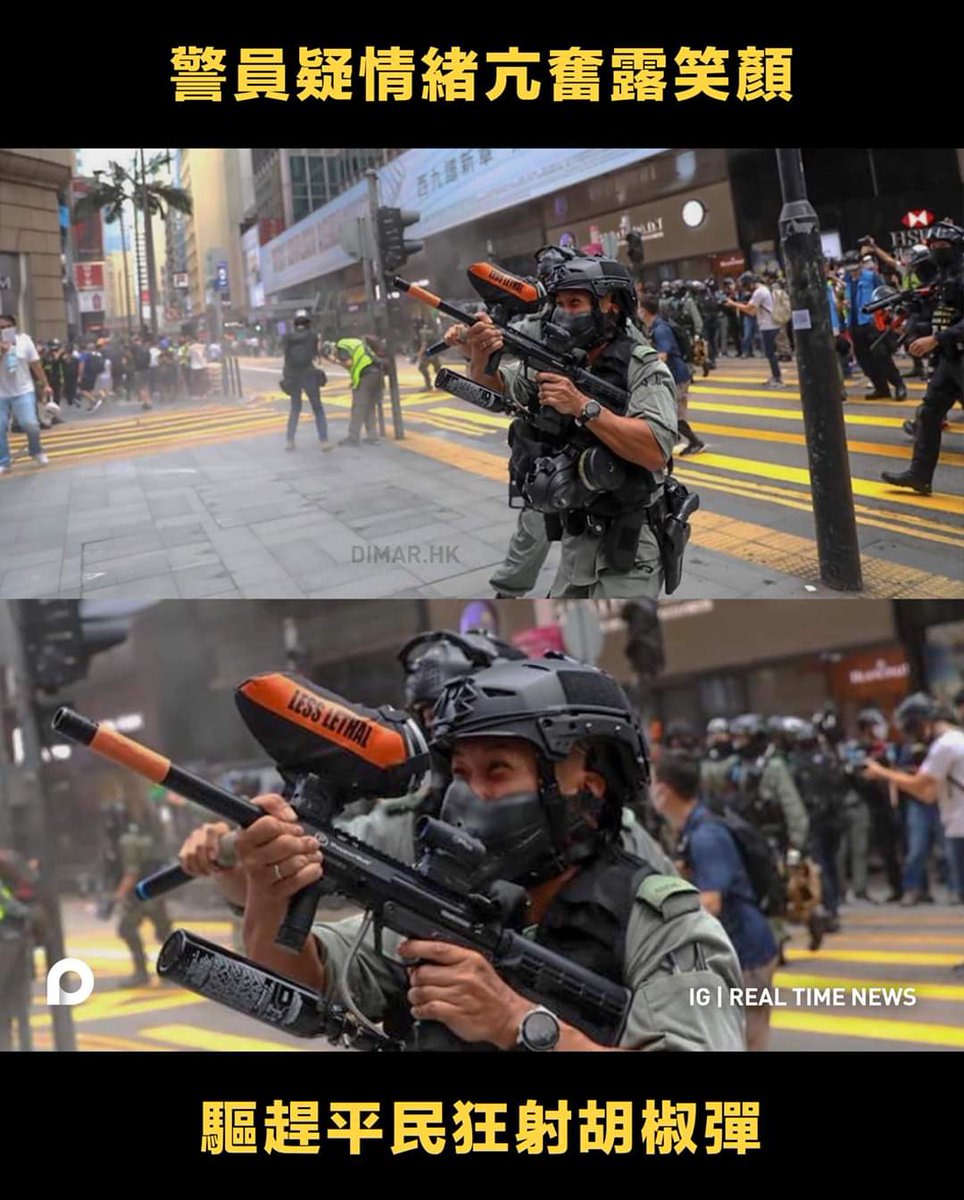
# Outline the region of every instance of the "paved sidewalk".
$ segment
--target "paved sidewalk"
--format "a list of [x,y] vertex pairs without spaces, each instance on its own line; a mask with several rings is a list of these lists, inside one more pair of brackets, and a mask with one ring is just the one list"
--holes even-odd
[[[413,451],[416,434],[403,447],[390,441],[322,454],[306,436],[294,455],[285,452],[281,433],[250,435],[234,441],[75,467],[68,471],[34,471],[5,482],[0,537],[0,597],[178,598],[211,597],[473,597],[490,595],[489,578],[502,559],[517,520],[506,504],[504,484]],[[684,582],[676,598],[833,595],[790,573],[780,573],[701,547],[689,548]],[[558,549],[553,547],[533,594],[547,594],[558,560]],[[345,416],[335,413],[333,436],[341,436]]]

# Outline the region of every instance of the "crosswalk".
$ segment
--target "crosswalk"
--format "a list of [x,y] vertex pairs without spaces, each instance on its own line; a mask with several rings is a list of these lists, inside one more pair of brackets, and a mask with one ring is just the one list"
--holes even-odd
[[[765,365],[759,360],[722,360],[718,371],[692,382],[688,418],[708,446],[700,456],[676,460],[677,477],[701,494],[702,506],[693,521],[694,544],[782,570],[816,582],[811,490],[798,379],[792,365],[784,369],[785,389],[764,387]],[[931,497],[883,484],[878,475],[883,468],[897,469],[909,462],[911,442],[901,427],[923,395],[923,385],[909,380],[909,401],[865,401],[855,387],[844,411],[856,520],[872,594],[964,597],[964,423],[953,421],[946,434]],[[243,369],[247,400],[222,400],[157,408],[149,413],[116,411],[90,419],[81,414],[43,435],[52,470],[254,437],[283,438],[289,401],[277,388],[278,367],[247,364]],[[483,411],[426,387],[414,367],[403,363],[399,369],[405,440],[394,445],[505,485],[507,417]],[[351,404],[347,378],[336,369],[322,397],[336,438],[343,435]],[[13,436],[14,454],[26,455],[24,439]],[[385,417],[391,437],[392,415],[386,396]],[[306,404],[301,422],[312,421]]]
[[[964,974],[952,969],[964,961],[964,910],[957,906],[907,910],[882,905],[873,909],[842,909],[842,932],[826,937],[820,951],[809,951],[803,931],[795,927],[785,966],[777,971],[773,984],[785,1005],[772,1010],[771,1049],[804,1052],[812,1050],[851,1050],[964,1049]],[[79,930],[68,930],[67,951],[89,963],[97,982],[91,999],[72,1010],[79,1050],[160,1050],[323,1051],[329,1047],[322,1040],[296,1041],[178,987],[153,982],[145,988],[118,989],[118,979],[130,971],[129,953],[109,926],[94,926],[86,919]],[[52,1021],[41,992],[42,964],[39,957],[31,1024],[36,1049],[53,1049]],[[232,927],[226,920],[184,920],[190,931],[229,948]],[[874,988],[893,1002],[879,1005],[862,1003]],[[148,958],[156,957],[157,947],[148,945]]]

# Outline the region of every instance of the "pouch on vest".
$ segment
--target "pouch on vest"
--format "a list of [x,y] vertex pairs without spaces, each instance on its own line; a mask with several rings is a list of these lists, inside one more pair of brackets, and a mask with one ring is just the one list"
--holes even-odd
[[612,569],[621,573],[626,573],[632,570],[636,561],[637,549],[642,526],[647,517],[647,509],[626,512],[612,519],[604,538],[603,546],[607,564]]

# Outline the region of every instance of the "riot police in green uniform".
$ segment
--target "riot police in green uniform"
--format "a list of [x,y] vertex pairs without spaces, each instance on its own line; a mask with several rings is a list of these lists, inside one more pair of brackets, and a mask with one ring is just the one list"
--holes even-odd
[[565,335],[569,349],[585,355],[588,371],[627,393],[625,402],[600,401],[579,391],[570,378],[511,364],[490,375],[489,364],[503,349],[502,333],[485,314],[465,334],[473,380],[526,406],[532,416],[515,418],[510,429],[511,475],[529,505],[545,515],[547,538],[561,541],[561,564],[550,594],[557,597],[657,598],[663,587],[662,541],[668,516],[664,492],[667,468],[677,436],[676,395],[673,377],[654,349],[639,342],[626,331],[637,306],[631,275],[621,264],[603,258],[581,257],[558,263],[545,283],[551,304],[542,339]]
[[[439,816],[486,845],[477,876],[481,885],[504,879],[525,889],[527,930],[541,945],[628,988],[633,999],[618,1041],[622,1049],[704,1050],[745,1048],[744,1018],[730,991],[741,980],[738,959],[720,923],[701,908],[698,890],[677,876],[666,876],[622,849],[617,838],[621,809],[647,783],[647,754],[640,724],[621,688],[604,673],[563,657],[499,663],[450,682],[435,709],[432,744],[450,775]],[[483,956],[465,948],[427,938],[402,943],[386,932],[379,947],[359,919],[318,925],[299,956],[281,955],[274,941],[290,893],[322,876],[324,853],[291,856],[278,797],[262,797],[260,803],[268,815],[238,835],[238,852],[248,881],[247,953],[256,961],[284,972],[336,1002],[358,1010],[416,1048],[536,1050],[528,1034],[536,1006],[511,989]],[[598,1051],[606,1048],[543,1006],[544,1031],[538,1049]],[[723,1002],[702,1006],[690,1002],[694,985],[719,986]]]
[[718,814],[722,813],[724,806],[724,799],[728,790],[728,774],[734,753],[729,721],[721,716],[708,721],[706,732],[705,753],[701,761],[701,796],[707,807]]
[[120,860],[123,873],[114,896],[118,916],[117,935],[127,944],[132,956],[134,972],[131,977],[121,980],[118,986],[124,988],[145,986],[150,982],[144,945],[140,935],[140,927],[146,919],[152,923],[157,941],[162,943],[171,933],[172,927],[163,896],[142,902],[136,895],[135,888],[138,880],[164,866],[164,856],[158,837],[146,819],[132,819],[119,839]]

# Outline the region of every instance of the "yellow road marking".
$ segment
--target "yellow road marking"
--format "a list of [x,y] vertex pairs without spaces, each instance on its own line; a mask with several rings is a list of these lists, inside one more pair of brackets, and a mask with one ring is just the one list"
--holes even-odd
[[[76,1035],[77,1048],[81,1051],[121,1051],[160,1052],[162,1048],[128,1038],[82,1031]],[[51,1034],[41,1032],[33,1037],[34,1047],[41,1050],[54,1050],[54,1040]]]
[[801,959],[825,961],[865,962],[879,964],[892,964],[922,966],[954,966],[962,961],[961,953],[912,952],[879,950],[851,950],[823,949],[812,952],[802,948],[789,947],[785,952],[787,958],[794,960]]
[[[693,420],[692,426],[702,433],[740,439],[771,442],[806,447],[806,435],[781,431],[759,430],[737,426],[710,424]],[[899,458],[907,460],[909,452],[909,442],[907,446],[882,443],[848,440],[847,445],[849,453]],[[942,452],[940,460],[942,466],[964,466],[964,454]]]
[[[796,535],[776,532],[768,527],[701,510],[694,515],[691,543],[786,573],[797,575],[803,581],[819,581],[815,542]],[[927,597],[964,595],[964,583],[869,556],[863,556],[864,595]],[[439,441],[429,435],[412,434],[397,445],[404,449],[502,483],[507,480],[507,464],[504,458],[487,451]],[[679,471],[680,477],[686,481],[689,471]],[[801,502],[808,497],[801,493]]]
[[[141,988],[100,993],[96,990],[89,1000],[73,1009],[73,1020],[78,1023],[86,1023],[140,1015],[204,1002],[201,998],[184,990],[157,986],[152,988]],[[48,1011],[31,1016],[31,1025],[41,1028],[51,1025],[51,1016]]]
[[[853,494],[924,508],[930,511],[941,511],[964,515],[964,497],[935,492],[931,497],[923,497],[915,493],[905,493],[884,483],[852,477]],[[795,483],[805,487],[810,486],[810,474],[807,469],[775,464],[728,455],[715,454],[711,452],[700,455],[700,467],[711,466],[741,474],[752,475]]]
[[917,1022],[846,1016],[836,1016],[819,1012],[778,1009],[771,1013],[772,1028],[802,1032],[892,1041],[901,1041],[952,1047],[964,1047],[964,1028]]
[[958,1002],[964,1002],[964,986],[948,985],[910,980],[893,981],[889,980],[847,978],[830,975],[817,975],[777,971],[774,977],[775,985],[786,988],[799,987],[889,988],[894,989],[900,988],[912,989],[918,999],[928,999]]
[[[689,411],[699,411],[716,412],[731,415],[741,415],[802,423],[803,418],[802,410],[777,408],[768,406],[746,405],[705,401],[695,401],[691,399],[688,405]],[[846,425],[888,428],[901,428],[906,417],[865,416],[846,412],[843,417]],[[731,393],[722,392],[716,393],[704,393],[727,395]],[[691,390],[690,397],[694,394]]]
[[300,1048],[295,1044],[277,1043],[253,1037],[217,1032],[208,1028],[200,1028],[184,1024],[171,1024],[141,1029],[140,1036],[147,1039],[168,1043],[190,1049],[203,1050],[236,1051],[293,1052]]
[[[857,523],[905,535],[912,533],[917,538],[959,547],[964,546],[964,530],[952,525],[920,519],[916,514],[898,514],[886,509],[878,510],[855,504]],[[786,489],[773,488],[747,481],[731,480],[725,477],[703,474],[685,468],[674,473],[681,479],[701,488],[775,504],[812,514],[812,503],[806,495]]]

